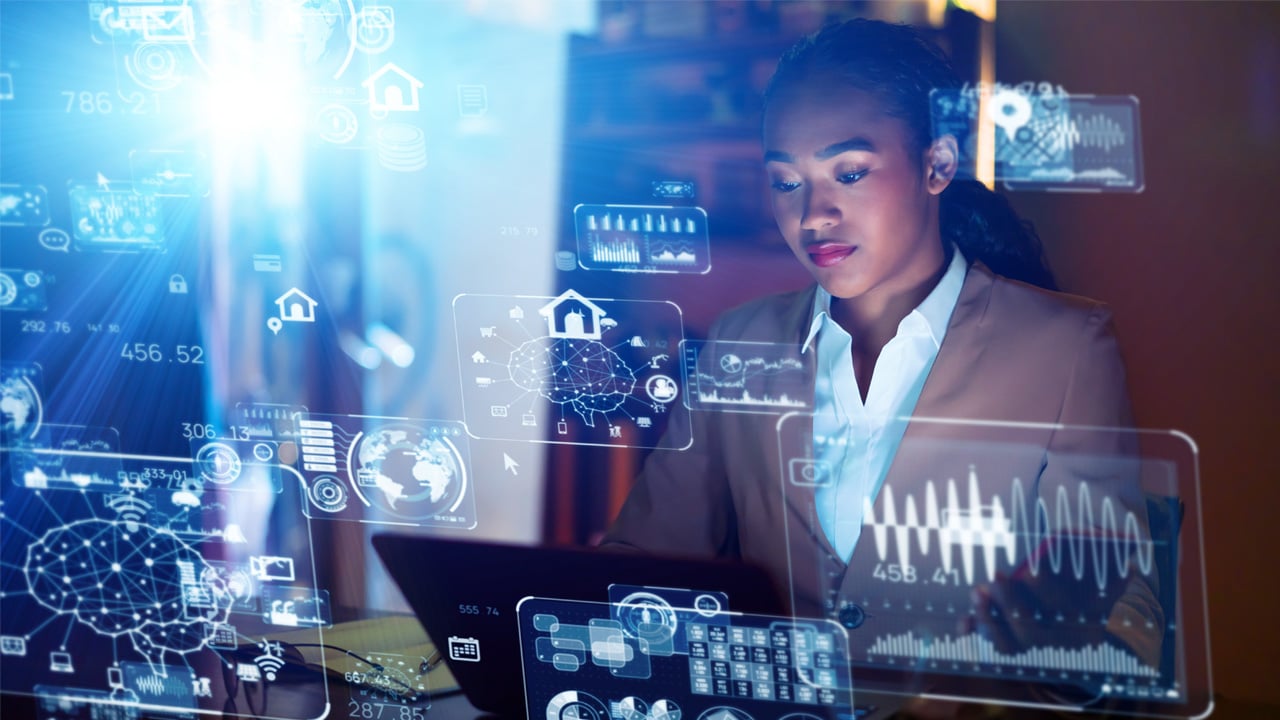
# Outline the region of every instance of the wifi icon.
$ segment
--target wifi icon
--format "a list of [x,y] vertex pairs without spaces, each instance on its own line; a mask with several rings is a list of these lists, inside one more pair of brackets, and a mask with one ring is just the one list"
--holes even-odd
[[152,508],[151,504],[132,494],[119,494],[109,496],[106,501],[107,506],[117,513],[118,517],[126,523],[126,528],[131,532],[135,532],[139,524]]
[[254,662],[259,668],[265,676],[268,681],[275,681],[278,671],[285,665],[285,661],[279,657],[268,652],[254,658]]

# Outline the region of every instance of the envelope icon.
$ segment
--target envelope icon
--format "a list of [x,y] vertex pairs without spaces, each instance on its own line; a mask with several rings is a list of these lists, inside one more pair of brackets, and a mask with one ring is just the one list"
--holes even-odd
[[194,31],[192,10],[190,6],[145,6],[140,8],[142,32],[144,40],[159,43],[174,43],[189,42],[194,39]]

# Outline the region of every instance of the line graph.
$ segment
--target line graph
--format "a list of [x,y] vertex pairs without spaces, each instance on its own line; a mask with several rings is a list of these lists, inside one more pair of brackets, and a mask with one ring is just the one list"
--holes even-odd
[[885,485],[879,515],[869,498],[864,498],[864,528],[870,528],[880,560],[888,558],[890,531],[900,564],[909,565],[912,535],[919,552],[928,556],[935,535],[943,571],[950,571],[958,547],[964,580],[971,585],[975,578],[975,554],[980,551],[987,581],[994,581],[1000,555],[1008,566],[1019,561],[1019,544],[1031,574],[1039,575],[1046,557],[1053,574],[1063,572],[1065,554],[1076,580],[1084,580],[1090,559],[1099,590],[1105,589],[1112,558],[1120,578],[1128,577],[1134,565],[1146,576],[1152,573],[1154,546],[1133,511],[1118,510],[1112,496],[1102,495],[1095,515],[1094,492],[1087,482],[1078,483],[1074,507],[1069,489],[1059,486],[1050,501],[1038,496],[1030,507],[1021,479],[1013,478],[1008,512],[998,494],[984,503],[975,466],[970,466],[965,503],[954,479],[947,480],[944,500],[940,500],[933,480],[926,481],[922,507],[913,495],[906,495],[900,520],[893,486]]
[[723,411],[770,413],[809,407],[810,392],[805,365],[799,357],[797,349],[789,345],[740,341],[684,341],[683,346],[683,362],[689,388],[686,398],[690,409],[715,409]]

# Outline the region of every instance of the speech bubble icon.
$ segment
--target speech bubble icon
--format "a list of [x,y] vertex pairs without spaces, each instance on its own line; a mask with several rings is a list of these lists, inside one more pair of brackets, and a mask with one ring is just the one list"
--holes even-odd
[[269,317],[266,322],[267,327],[275,334],[279,333],[283,326],[283,323],[281,319],[277,317]]
[[58,228],[47,228],[40,233],[38,237],[39,244],[49,250],[54,251],[69,252],[70,238],[66,232]]
[[1016,91],[1006,89],[995,93],[988,102],[987,113],[989,119],[1004,130],[1009,141],[1014,141],[1017,130],[1024,126],[1032,117],[1032,106],[1026,96]]

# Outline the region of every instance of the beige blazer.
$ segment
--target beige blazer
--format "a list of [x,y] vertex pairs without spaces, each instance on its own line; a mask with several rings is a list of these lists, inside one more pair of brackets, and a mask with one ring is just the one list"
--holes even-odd
[[[882,546],[864,529],[849,563],[836,556],[816,519],[813,488],[787,481],[782,447],[811,447],[811,422],[793,417],[781,437],[777,415],[693,411],[688,416],[673,415],[671,423],[691,422],[693,444],[685,451],[661,447],[651,453],[603,543],[660,553],[741,558],[768,569],[799,615],[835,615],[843,603],[874,604],[881,595],[871,578],[882,558]],[[1106,306],[1084,298],[1044,290],[998,276],[977,261],[969,268],[949,326],[915,409],[914,417],[1111,427],[1133,425],[1124,368]],[[1055,433],[1052,427],[1017,430],[1020,451],[983,454],[983,442],[993,437],[992,427],[910,422],[875,505],[877,517],[884,518],[886,495],[897,497],[900,519],[902,497],[923,497],[927,481],[957,480],[963,493],[968,472],[975,467],[984,477],[1022,479],[1029,494],[1046,493],[1080,452],[1114,452],[1115,433]],[[707,339],[802,344],[810,324],[815,288],[762,298],[725,313],[714,325]],[[1120,505],[1138,509],[1143,503],[1135,485],[1111,488]],[[1130,612],[1158,620],[1158,606],[1145,589]],[[802,355],[808,373],[814,373],[814,352]]]

